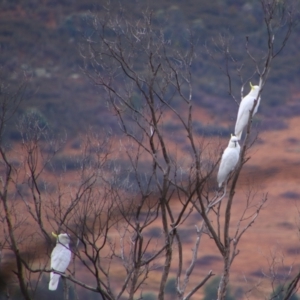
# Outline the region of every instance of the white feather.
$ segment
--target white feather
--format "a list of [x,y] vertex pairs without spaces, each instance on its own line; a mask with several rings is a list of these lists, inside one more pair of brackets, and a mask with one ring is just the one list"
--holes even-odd
[[229,142],[228,146],[224,151],[222,155],[221,161],[217,176],[217,181],[220,188],[227,178],[231,171],[233,171],[239,159],[240,150],[240,146],[238,142],[238,138],[236,136],[232,136]]
[[[254,102],[257,98],[260,88],[256,85],[251,87],[251,89],[250,93],[243,98],[240,104],[237,117],[235,128],[235,133],[236,137],[240,140],[242,135],[243,130],[247,124],[248,122],[250,110],[252,109]],[[253,112],[253,116],[255,115],[258,109],[258,107],[260,103],[260,96]]]
[[[68,235],[66,234],[59,234],[58,237],[56,246],[53,250],[51,254],[51,269],[53,269],[60,272],[65,272],[70,262],[71,258],[71,252],[69,248],[69,244],[70,240]],[[61,275],[51,272],[50,275],[49,290],[56,290],[58,285],[59,279]]]

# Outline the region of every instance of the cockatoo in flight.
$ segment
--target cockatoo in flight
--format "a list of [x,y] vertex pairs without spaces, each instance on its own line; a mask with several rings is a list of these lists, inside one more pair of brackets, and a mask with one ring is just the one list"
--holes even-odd
[[[244,97],[240,103],[237,118],[235,128],[235,134],[239,141],[240,140],[242,135],[243,130],[247,124],[248,122],[250,110],[251,110],[254,104],[254,102],[257,98],[260,90],[259,86],[255,85],[253,86],[250,81],[251,92],[250,90],[249,94]],[[258,107],[260,103],[260,96],[259,99],[258,99],[252,116],[253,116],[257,113]]]
[[224,151],[222,155],[221,161],[218,172],[217,176],[217,180],[219,187],[219,189],[222,185],[227,179],[227,178],[231,171],[233,171],[239,159],[240,151],[240,146],[238,140],[239,140],[236,136],[232,135],[229,142],[228,146]]
[[[56,245],[51,254],[51,269],[61,272],[65,272],[70,262],[71,258],[71,252],[69,248],[70,239],[69,235],[65,233],[57,235],[54,233],[51,234],[58,239]],[[61,276],[60,274],[56,274],[53,272],[51,272],[50,275],[49,290],[56,290],[58,285],[59,279]]]

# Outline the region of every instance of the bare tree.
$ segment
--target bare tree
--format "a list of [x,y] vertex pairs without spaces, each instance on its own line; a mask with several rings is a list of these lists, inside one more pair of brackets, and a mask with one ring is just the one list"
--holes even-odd
[[[222,269],[218,292],[218,299],[225,299],[230,277],[231,267],[235,258],[239,253],[238,245],[242,237],[257,218],[267,199],[267,193],[262,193],[258,201],[252,189],[244,198],[245,208],[240,213],[237,224],[233,224],[232,213],[240,172],[249,159],[247,152],[253,143],[250,139],[252,117],[258,98],[251,109],[238,165],[221,191],[215,191],[215,171],[220,159],[220,148],[197,134],[194,128],[193,62],[197,59],[195,38],[189,29],[185,45],[177,49],[150,11],[145,11],[138,20],[128,20],[125,13],[115,14],[105,7],[104,13],[92,16],[93,35],[87,37],[80,50],[85,63],[83,71],[101,91],[102,101],[107,101],[110,110],[116,115],[121,132],[116,136],[88,133],[80,141],[80,154],[65,162],[59,151],[64,141],[57,142],[50,137],[48,129],[34,116],[26,115],[19,124],[22,139],[18,155],[18,165],[14,165],[15,153],[4,147],[3,134],[6,122],[15,111],[21,98],[23,85],[15,95],[9,94],[15,102],[1,100],[0,130],[1,177],[2,181],[0,194],[2,207],[1,220],[3,227],[1,248],[11,252],[15,263],[11,268],[17,276],[22,294],[25,299],[33,299],[44,274],[53,271],[48,268],[50,249],[54,242],[48,232],[68,232],[73,238],[73,260],[67,273],[60,273],[64,280],[64,299],[68,299],[70,288],[79,294],[75,287],[67,284],[71,282],[75,285],[99,294],[102,299],[141,299],[149,287],[157,292],[157,299],[165,299],[167,281],[175,268],[177,299],[191,299],[217,271],[211,269],[195,283],[193,276],[204,238],[212,239],[215,247],[211,251],[222,256]],[[284,48],[294,26],[293,15],[284,2],[262,0],[262,7],[266,29],[266,52],[261,60],[251,51],[251,39],[246,38],[246,51],[252,63],[253,75],[259,77],[260,95],[267,80],[273,60]],[[242,68],[231,55],[227,41],[223,37],[217,42],[225,60],[225,66],[222,70],[228,79],[229,93],[233,96],[231,65],[237,66],[236,70],[242,83],[241,97],[244,85],[249,79],[243,81]],[[197,216],[193,225],[193,247],[190,257],[185,256],[187,246],[181,231],[192,215]],[[276,29],[285,24],[286,31],[281,41],[277,44]],[[297,276],[287,291],[287,297],[293,292],[298,281]],[[154,283],[150,279],[158,274],[160,278]],[[176,126],[176,132],[172,133],[170,126]],[[9,195],[14,195],[16,199],[8,201]],[[183,152],[180,143],[186,145]]]
[[26,80],[14,91],[11,91],[9,86],[3,83],[0,85],[1,106],[0,119],[0,148],[2,171],[0,196],[2,209],[1,210],[1,219],[3,227],[3,231],[5,238],[2,244],[4,248],[9,248],[12,252],[14,256],[14,262],[16,266],[16,274],[20,288],[25,299],[30,299],[29,293],[27,289],[25,276],[24,273],[24,268],[19,253],[19,248],[16,231],[21,228],[24,218],[19,216],[17,211],[14,206],[14,203],[9,199],[11,195],[14,177],[16,170],[11,159],[7,156],[7,151],[4,140],[5,128],[7,124],[14,114],[22,101],[24,93],[24,89],[26,88]]
[[[151,163],[153,171],[146,173],[146,191],[142,192],[142,184],[138,181],[142,195],[140,207],[151,192],[150,187],[158,194],[157,210],[160,214],[165,239],[164,250],[165,260],[160,285],[158,298],[163,300],[165,284],[169,274],[175,242],[178,248],[179,261],[177,277],[177,291],[180,299],[189,299],[212,275],[211,271],[190,292],[186,292],[187,283],[194,268],[201,236],[205,228],[214,241],[224,260],[224,267],[219,288],[218,299],[224,299],[229,279],[231,264],[238,253],[237,245],[242,236],[255,220],[267,199],[266,193],[250,215],[246,213],[251,205],[250,194],[244,211],[237,226],[236,232],[232,235],[229,230],[231,222],[231,210],[238,178],[243,165],[248,161],[247,151],[251,145],[249,138],[252,117],[258,98],[249,114],[249,118],[246,137],[243,144],[239,163],[229,186],[228,199],[224,213],[221,208],[221,200],[226,196],[226,188],[222,195],[211,196],[207,184],[216,166],[214,162],[204,163],[211,156],[205,149],[205,144],[199,144],[193,130],[193,116],[192,112],[193,102],[191,66],[195,57],[193,35],[189,39],[189,46],[183,50],[176,49],[169,40],[165,39],[163,29],[156,27],[151,12],[146,12],[141,20],[133,21],[126,20],[123,15],[112,18],[109,12],[103,17],[94,19],[93,25],[96,33],[87,39],[88,47],[82,54],[86,62],[85,72],[95,84],[101,87],[107,96],[107,101],[119,119],[121,129],[136,147],[126,150],[136,177],[139,178],[139,161],[143,151],[143,158]],[[283,9],[277,1],[262,1],[261,4],[264,15],[267,41],[265,55],[261,58],[256,58],[249,48],[250,39],[246,37],[246,51],[253,64],[253,75],[259,76],[260,96],[269,74],[272,62],[285,46],[295,24],[294,15],[290,8]],[[191,264],[185,273],[185,280],[181,282],[183,268],[182,243],[177,230],[186,219],[190,210],[196,209],[203,224],[197,230],[197,235]],[[189,144],[191,150],[189,154],[188,164],[182,163],[174,157],[169,145],[164,122],[167,114],[171,115],[181,129],[181,136],[188,136],[185,142]],[[223,39],[220,49],[224,52],[226,64],[224,71],[228,78],[230,94],[232,89],[231,84],[232,77],[229,71],[230,60],[234,61]],[[135,237],[134,242],[143,238],[138,213],[135,219]],[[176,196],[182,207],[178,213],[171,210],[170,200]],[[278,44],[275,37],[277,29],[285,26],[286,32]],[[216,219],[213,223],[208,215],[213,210]],[[242,64],[237,70],[241,79]],[[141,72],[138,67],[142,61],[144,66]],[[241,96],[243,94],[244,80],[242,82]],[[249,220],[245,225],[241,225],[244,220]],[[213,207],[218,203],[217,210]],[[223,213],[225,219],[220,218]],[[133,269],[135,264],[132,259]]]
[[[251,145],[250,140],[250,135],[253,112],[258,104],[258,100],[267,80],[273,60],[284,48],[289,38],[293,28],[298,22],[295,18],[297,15],[292,6],[289,6],[288,3],[279,3],[276,1],[266,1],[262,0],[261,5],[264,15],[264,20],[267,32],[266,36],[267,44],[263,56],[258,58],[253,55],[249,49],[249,38],[246,36],[246,50],[249,57],[253,62],[255,67],[255,71],[252,76],[257,75],[259,76],[259,83],[260,91],[249,114],[249,116],[245,139],[242,148],[240,156],[240,161],[233,178],[229,193],[228,203],[226,209],[226,213],[224,242],[228,251],[226,256],[224,256],[224,269],[218,292],[218,299],[223,299],[226,293],[226,289],[228,282],[230,266],[234,258],[238,253],[236,250],[236,236],[232,239],[229,234],[230,211],[235,192],[237,181],[242,167],[248,160],[247,155],[247,151]],[[224,71],[228,78],[229,92],[231,95],[231,77],[229,71],[228,64],[229,60],[234,60],[228,52],[228,47],[224,40],[221,40],[226,63]],[[243,98],[244,81],[240,73],[244,65],[239,65],[237,71],[242,81],[241,98]],[[276,32],[284,27],[284,32],[278,42],[277,39]],[[260,206],[248,226],[250,226],[257,216],[260,209],[262,207]],[[230,245],[233,241],[233,250],[230,258],[229,253]],[[262,200],[261,205],[267,200],[267,193]],[[244,230],[240,233],[244,234]]]

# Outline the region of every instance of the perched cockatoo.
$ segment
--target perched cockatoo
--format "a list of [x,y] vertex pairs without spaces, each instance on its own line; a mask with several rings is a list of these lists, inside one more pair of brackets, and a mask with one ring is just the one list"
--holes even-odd
[[[57,235],[53,233],[51,234],[58,239],[56,245],[51,254],[51,269],[61,272],[65,272],[70,262],[71,258],[71,252],[69,248],[70,239],[69,235],[65,233]],[[49,290],[56,290],[58,285],[59,279],[61,275],[60,274],[56,274],[53,272],[51,272],[50,275]]]
[[[250,110],[251,110],[254,104],[254,102],[257,98],[260,90],[259,86],[255,85],[253,86],[250,81],[251,92],[250,90],[249,94],[244,97],[240,103],[237,118],[235,128],[235,134],[239,141],[240,140],[242,135],[243,130],[247,124],[248,122]],[[258,107],[260,103],[260,96],[259,98],[252,115],[253,117],[256,113],[258,109]]]
[[222,155],[221,161],[218,172],[217,176],[217,180],[219,187],[219,189],[226,180],[231,171],[233,171],[239,159],[240,149],[240,147],[237,136],[232,135],[229,142],[228,146],[224,151]]

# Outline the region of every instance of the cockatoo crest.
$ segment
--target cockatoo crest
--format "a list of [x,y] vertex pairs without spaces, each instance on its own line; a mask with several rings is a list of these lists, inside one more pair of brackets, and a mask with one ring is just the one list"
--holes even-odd
[[59,243],[63,245],[68,245],[70,242],[70,236],[66,233],[64,233],[57,235],[53,232],[52,231],[52,235],[57,239],[57,243]]

